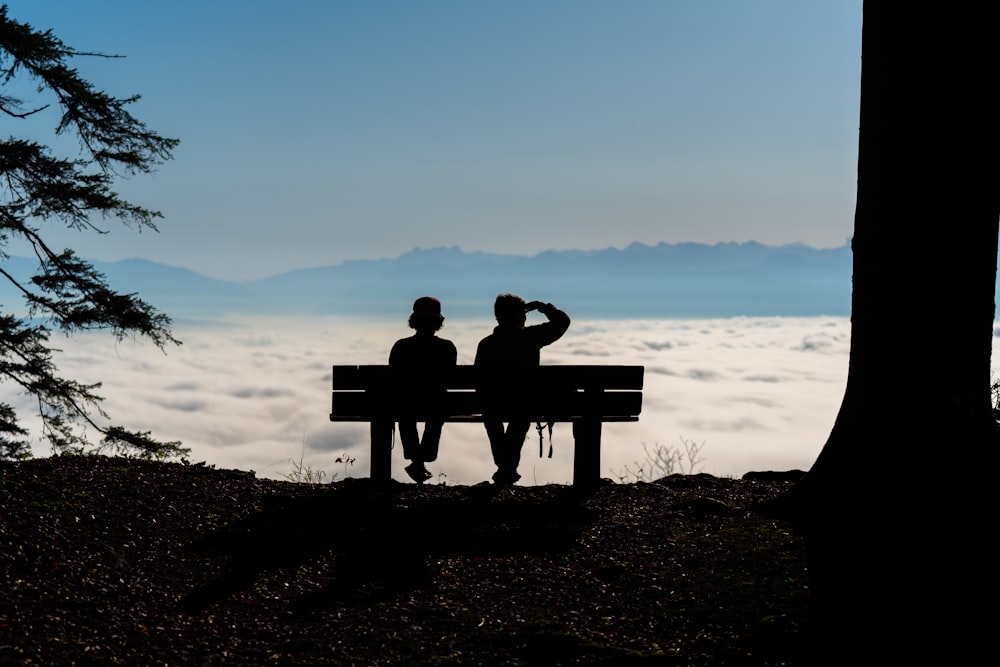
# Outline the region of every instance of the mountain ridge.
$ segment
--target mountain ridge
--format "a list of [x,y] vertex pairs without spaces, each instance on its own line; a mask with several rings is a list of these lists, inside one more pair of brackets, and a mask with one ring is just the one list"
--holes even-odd
[[[418,247],[393,258],[347,260],[338,264],[297,269],[250,281],[232,281],[210,278],[191,270],[139,258],[93,263],[117,290],[136,293],[173,317],[213,314],[291,314],[396,315],[407,312],[414,298],[431,293],[443,300],[448,317],[492,317],[492,302],[497,293],[512,292],[558,304],[576,316],[599,318],[706,318],[711,317],[849,315],[852,259],[849,246],[819,250],[803,244],[772,246],[751,242],[630,244],[624,247],[589,250],[548,250],[531,256],[461,250],[458,246]],[[4,260],[4,267],[15,276],[29,276],[35,261],[12,257]],[[12,303],[5,288],[0,287],[2,303]]]

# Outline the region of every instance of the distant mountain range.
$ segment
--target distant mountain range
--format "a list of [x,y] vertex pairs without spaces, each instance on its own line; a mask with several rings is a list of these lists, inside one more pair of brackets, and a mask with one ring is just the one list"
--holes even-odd
[[[646,245],[636,243],[622,249],[549,251],[533,256],[500,255],[449,248],[416,249],[392,259],[346,261],[338,265],[297,270],[254,281],[232,282],[209,278],[192,271],[140,259],[94,264],[115,288],[136,293],[175,319],[230,314],[285,314],[406,315],[414,298],[429,293],[443,300],[446,317],[492,317],[492,301],[498,293],[513,292],[530,299],[549,300],[580,318],[706,318],[710,317],[848,315],[850,310],[852,258],[849,246],[821,250],[802,245],[766,246],[757,242],[707,244],[690,243]],[[24,278],[36,268],[33,260],[13,257],[3,261],[5,271]],[[4,280],[0,286],[0,305],[7,307],[21,301]]]

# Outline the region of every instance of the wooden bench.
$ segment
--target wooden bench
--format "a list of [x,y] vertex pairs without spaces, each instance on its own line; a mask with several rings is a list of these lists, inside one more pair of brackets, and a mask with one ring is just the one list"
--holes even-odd
[[[532,378],[518,378],[533,387],[528,413],[519,411],[516,417],[534,422],[569,422],[573,424],[574,446],[573,483],[575,487],[595,487],[599,480],[602,423],[637,421],[641,410],[643,374],[643,366],[567,365],[563,366],[541,366],[531,370]],[[394,425],[404,413],[405,405],[393,397],[392,369],[384,365],[335,365],[332,370],[332,405],[330,420],[336,422],[369,422],[371,442],[370,475],[372,479],[387,481],[391,478],[391,453]],[[443,409],[446,422],[483,422],[483,396],[476,391],[481,369],[468,365],[461,365],[449,370],[444,383],[448,391]],[[488,445],[483,447],[483,456],[490,457]],[[417,421],[425,421],[418,414]]]

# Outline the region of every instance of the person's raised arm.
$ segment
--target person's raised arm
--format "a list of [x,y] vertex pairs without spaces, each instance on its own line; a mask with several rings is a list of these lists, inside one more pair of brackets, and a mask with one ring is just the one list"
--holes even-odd
[[531,301],[525,305],[526,312],[536,310],[546,317],[548,321],[540,326],[545,327],[547,342],[542,344],[548,344],[558,339],[568,330],[570,323],[570,318],[566,313],[550,303],[538,301]]

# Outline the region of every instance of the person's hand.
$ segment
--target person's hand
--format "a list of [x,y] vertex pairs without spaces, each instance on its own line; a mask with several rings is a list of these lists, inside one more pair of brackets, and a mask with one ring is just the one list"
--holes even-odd
[[548,316],[557,309],[550,303],[538,301],[533,301],[526,304],[525,309],[525,313],[536,310],[548,317]]

